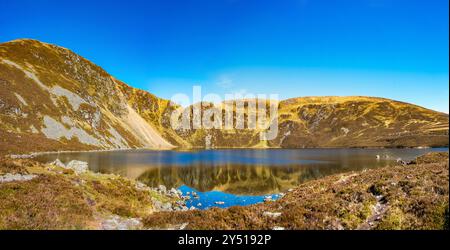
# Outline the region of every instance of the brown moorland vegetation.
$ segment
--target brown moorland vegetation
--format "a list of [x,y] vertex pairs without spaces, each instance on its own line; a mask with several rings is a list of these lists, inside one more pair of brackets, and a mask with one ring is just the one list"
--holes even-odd
[[161,202],[176,202],[171,198],[160,194],[152,190],[144,190],[136,187],[136,182],[119,176],[100,174],[89,172],[77,174],[72,170],[63,168],[50,164],[44,164],[31,160],[25,160],[21,159],[15,160],[5,158],[0,160],[0,176],[7,174],[36,175],[34,179],[23,181],[0,182],[0,229],[97,229],[102,227],[102,223],[111,216],[118,216],[124,218],[139,218],[154,212],[153,201],[157,200]]

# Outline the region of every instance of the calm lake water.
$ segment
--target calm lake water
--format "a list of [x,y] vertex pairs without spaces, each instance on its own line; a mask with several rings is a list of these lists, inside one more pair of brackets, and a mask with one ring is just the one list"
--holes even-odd
[[199,193],[199,198],[189,200],[187,205],[202,208],[207,208],[212,206],[223,207],[252,204],[263,201],[265,196],[271,196],[276,199],[278,193],[286,191],[306,181],[337,173],[381,167],[392,165],[400,158],[405,161],[409,161],[420,155],[434,151],[444,151],[448,152],[448,148],[431,148],[427,149],[269,149],[265,150],[243,149],[186,151],[164,151],[142,150],[116,151],[105,152],[57,153],[41,155],[35,158],[43,162],[50,162],[58,158],[65,163],[74,160],[87,161],[92,171],[104,173],[114,173],[143,182],[150,186],[156,187],[161,184],[169,188],[178,188],[185,194],[195,192]]

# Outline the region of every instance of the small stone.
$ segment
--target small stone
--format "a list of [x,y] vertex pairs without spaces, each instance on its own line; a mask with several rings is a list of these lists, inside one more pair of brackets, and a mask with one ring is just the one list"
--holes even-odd
[[126,218],[115,215],[111,216],[102,222],[102,228],[105,230],[123,230],[138,229],[142,227],[142,224],[140,220],[136,218]]
[[164,211],[171,211],[172,209],[172,204],[169,202],[165,203],[163,203],[161,209]]
[[33,157],[32,153],[31,155],[23,154],[25,155],[10,155],[10,158],[13,159],[22,159],[33,158]]
[[154,200],[153,203],[153,208],[157,210],[162,210],[163,206],[163,203],[162,202],[158,200]]
[[285,228],[284,227],[276,226],[271,229],[273,230],[285,230]]
[[272,218],[279,218],[277,217],[281,216],[282,213],[280,212],[269,212],[267,211],[263,213],[263,216],[266,216]]
[[167,190],[166,186],[162,185],[159,185],[158,188],[162,193],[166,193],[167,191]]
[[148,186],[141,182],[137,181],[135,186],[137,190],[145,191],[146,190],[150,190],[150,188]]
[[264,202],[268,202],[272,201],[272,196],[268,196],[264,197]]
[[36,175],[29,174],[25,175],[19,174],[14,174],[8,173],[4,175],[0,175],[0,183],[3,183],[17,181],[28,181],[33,179],[37,177]]

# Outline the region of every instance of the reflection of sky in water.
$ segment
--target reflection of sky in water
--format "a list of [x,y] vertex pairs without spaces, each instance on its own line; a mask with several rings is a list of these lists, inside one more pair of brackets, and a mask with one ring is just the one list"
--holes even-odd
[[[279,194],[259,195],[251,196],[253,195],[235,195],[217,191],[200,192],[197,190],[184,185],[179,188],[182,192],[184,196],[188,196],[192,197],[186,202],[187,208],[192,206],[198,209],[207,209],[213,207],[217,207],[224,208],[232,206],[244,206],[264,202],[265,197],[270,196],[274,200],[279,199]],[[197,197],[192,196],[192,192],[197,192]],[[220,203],[223,202],[223,204]]]
[[[58,158],[66,163],[74,159],[88,162],[91,170],[104,173],[114,173],[144,182],[150,186],[164,185],[169,188],[173,187],[187,190],[191,188],[197,190],[204,206],[218,206],[227,207],[231,205],[246,205],[262,201],[265,195],[283,192],[308,180],[314,179],[333,174],[370,168],[376,168],[391,165],[399,158],[407,161],[431,151],[448,151],[448,148],[435,148],[431,149],[275,149],[257,150],[247,149],[180,151],[131,150],[127,151],[94,152],[86,153],[60,153],[41,155],[36,158],[44,162],[49,162]],[[214,204],[215,201],[224,201],[224,205]]]

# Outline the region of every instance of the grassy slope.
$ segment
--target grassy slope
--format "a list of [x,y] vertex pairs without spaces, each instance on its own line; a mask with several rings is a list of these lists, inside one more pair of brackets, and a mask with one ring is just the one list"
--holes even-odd
[[[276,201],[245,207],[234,207],[227,209],[213,209],[202,211],[192,211],[181,213],[156,213],[149,216],[144,220],[147,227],[162,228],[188,222],[187,229],[270,229],[276,226],[283,227],[287,229],[356,229],[360,228],[371,229],[439,229],[448,228],[449,194],[449,170],[447,153],[440,153],[421,157],[417,160],[418,164],[405,166],[396,166],[354,173],[335,175],[304,183],[281,199]],[[266,212],[282,212],[278,218],[271,218],[262,214]],[[375,211],[374,206],[377,204],[381,211]]]

